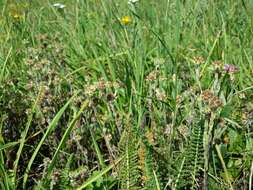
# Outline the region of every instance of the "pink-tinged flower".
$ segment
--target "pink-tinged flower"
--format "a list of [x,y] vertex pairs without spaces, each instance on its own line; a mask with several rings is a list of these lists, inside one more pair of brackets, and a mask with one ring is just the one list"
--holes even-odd
[[224,64],[224,69],[223,67],[224,71],[231,73],[235,73],[239,71],[239,68],[237,66],[230,64]]

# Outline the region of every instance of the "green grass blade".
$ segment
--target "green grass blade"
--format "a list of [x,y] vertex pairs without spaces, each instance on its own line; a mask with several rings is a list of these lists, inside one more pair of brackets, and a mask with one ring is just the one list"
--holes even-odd
[[153,169],[154,179],[155,177],[156,186],[157,190],[160,190],[160,184],[158,180],[157,176],[154,170]]
[[0,177],[1,181],[0,182],[1,182],[0,187],[3,189],[9,190],[10,189],[8,184],[8,180],[9,181],[6,173],[5,170],[1,164],[0,167]]
[[2,145],[0,143],[0,151],[1,151],[8,148],[12,147],[20,143],[18,142],[12,142]]
[[1,185],[0,183],[0,188],[4,189],[9,190],[13,189],[11,185],[12,185],[12,181],[9,179],[6,169],[4,167],[4,163],[0,163],[0,177],[1,181],[0,179]]
[[4,144],[4,140],[1,134],[2,134],[3,120],[2,120],[0,127],[0,180],[1,178],[0,183],[0,187],[1,189],[5,189],[7,190],[11,189],[10,184],[11,180],[9,180],[7,172],[4,166],[5,162],[5,159],[3,153],[2,149],[3,150],[10,147],[11,143],[13,143],[13,142],[5,144],[6,145],[2,145]]
[[88,106],[89,102],[87,99],[82,105],[79,111],[75,117],[73,118],[65,132],[55,152],[53,156],[52,161],[51,161],[47,171],[46,179],[48,179],[48,176],[51,176],[53,169],[57,159],[59,153],[62,148],[65,144],[70,134],[70,133],[75,125],[77,121],[81,115],[84,110]]
[[102,154],[96,141],[93,133],[91,129],[90,128],[90,133],[92,138],[92,142],[93,144],[98,158],[100,166],[103,168],[105,168],[105,164]]
[[12,51],[12,47],[11,47],[8,52],[7,56],[3,64],[0,74],[0,81],[1,83],[4,77],[4,73],[6,66],[7,63]]
[[23,188],[25,189],[26,184],[28,177],[29,172],[34,161],[41,147],[48,136],[54,129],[56,126],[59,120],[69,105],[72,101],[75,96],[74,94],[69,100],[59,111],[55,116],[49,125],[46,131],[36,148],[34,152],[33,153],[32,157],[30,159],[27,167],[26,170],[23,181]]
[[121,157],[117,160],[116,161],[116,162],[110,165],[106,168],[99,172],[97,175],[93,176],[84,183],[84,184],[77,188],[77,190],[81,190],[85,188],[89,185],[96,181],[98,179],[109,171],[119,163],[124,157],[125,156]]
[[21,154],[26,140],[26,137],[28,133],[30,126],[32,122],[33,117],[36,107],[39,102],[43,90],[42,87],[41,87],[38,95],[36,99],[34,104],[33,104],[31,113],[28,117],[28,119],[25,129],[22,133],[21,135],[20,144],[19,148],[17,152],[16,159],[15,159],[13,168],[14,174],[14,180],[16,183],[16,177],[18,165]]

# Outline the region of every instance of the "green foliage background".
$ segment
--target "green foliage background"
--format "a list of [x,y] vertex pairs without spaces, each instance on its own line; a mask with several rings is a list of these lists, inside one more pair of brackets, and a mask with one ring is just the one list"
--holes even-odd
[[[0,168],[0,189],[95,189],[149,190],[174,189],[251,189],[253,172],[253,132],[252,128],[253,114],[253,34],[253,3],[249,0],[219,0],[140,0],[135,3],[125,0],[67,0],[59,1],[65,8],[54,6],[55,1],[19,0],[1,0],[0,5]],[[123,21],[123,17],[127,18],[129,22]]]

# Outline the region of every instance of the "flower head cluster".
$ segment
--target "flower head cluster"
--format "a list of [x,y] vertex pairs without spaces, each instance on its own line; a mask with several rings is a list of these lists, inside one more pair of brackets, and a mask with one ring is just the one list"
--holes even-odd
[[200,56],[197,56],[193,58],[194,64],[199,65],[204,63],[205,62],[204,58]]
[[146,77],[145,80],[148,81],[153,81],[157,79],[160,73],[159,71],[155,70],[151,71]]
[[155,95],[157,99],[157,100],[161,101],[165,101],[166,99],[166,93],[162,90],[158,88],[156,89],[155,90]]
[[95,84],[87,85],[86,84],[85,91],[88,95],[92,95],[94,93],[98,90],[102,91],[103,90],[110,88],[119,88],[121,85],[119,83],[115,82],[100,80],[99,81],[94,83]]
[[206,90],[201,93],[201,97],[204,103],[208,105],[210,109],[211,108],[213,110],[214,110],[218,108],[223,106],[223,104],[221,100],[220,101],[219,97],[215,96],[213,92],[209,90]]
[[213,62],[212,61],[212,65],[214,69],[218,69],[222,68],[223,63],[222,62],[221,60],[217,60]]

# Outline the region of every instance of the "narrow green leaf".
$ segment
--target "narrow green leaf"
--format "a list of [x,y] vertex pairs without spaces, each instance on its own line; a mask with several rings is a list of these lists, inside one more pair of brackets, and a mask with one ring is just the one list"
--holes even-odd
[[16,176],[19,160],[25,143],[27,134],[28,134],[29,129],[32,122],[33,117],[36,107],[39,102],[39,100],[43,90],[43,88],[41,87],[38,95],[32,107],[32,110],[29,116],[28,115],[28,120],[26,124],[25,130],[22,132],[20,141],[20,145],[16,155],[16,159],[15,159],[13,168],[14,174],[14,180],[16,183]]
[[160,185],[156,174],[154,170],[153,169],[154,179],[155,177],[156,186],[157,190],[160,190]]
[[85,188],[89,185],[96,181],[97,180],[102,176],[105,174],[118,164],[124,157],[125,156],[121,157],[117,160],[116,161],[116,162],[110,165],[106,168],[99,172],[97,175],[93,176],[87,180],[84,184],[77,188],[77,190],[81,190]]
[[11,190],[12,188],[12,181],[9,179],[6,169],[5,169],[3,164],[1,162],[0,167],[0,175],[1,183],[0,187],[2,187],[2,189]]
[[49,175],[50,176],[51,176],[53,169],[57,159],[59,153],[62,148],[65,144],[70,134],[70,133],[75,125],[77,121],[86,107],[87,107],[89,102],[87,99],[82,105],[79,111],[75,117],[73,118],[65,132],[57,148],[55,153],[54,154],[51,162],[50,163],[46,177],[47,180]]
[[40,149],[48,135],[54,130],[59,120],[71,102],[75,96],[74,94],[69,100],[59,111],[55,116],[49,125],[46,131],[36,148],[34,152],[33,153],[32,157],[30,159],[27,167],[26,170],[23,181],[23,188],[25,189],[26,184],[28,177],[29,172],[34,161]]
[[12,46],[9,50],[5,60],[2,67],[0,74],[0,83],[3,79],[4,77],[4,74],[6,66],[7,63],[12,51]]
[[8,148],[12,147],[20,143],[18,142],[12,142],[2,145],[0,143],[0,151],[1,151]]
[[97,143],[94,137],[94,135],[91,129],[90,128],[90,132],[92,139],[93,144],[98,158],[100,164],[103,169],[105,167],[105,163],[101,152]]

